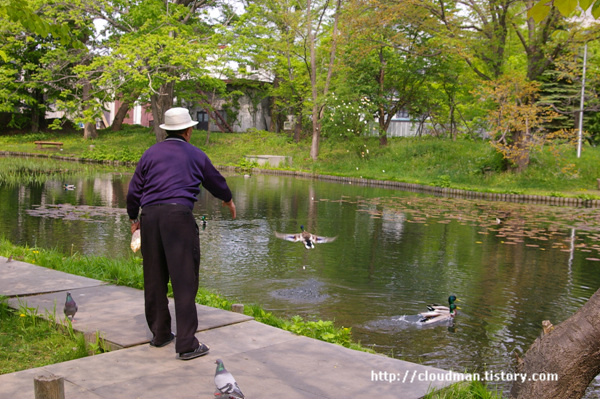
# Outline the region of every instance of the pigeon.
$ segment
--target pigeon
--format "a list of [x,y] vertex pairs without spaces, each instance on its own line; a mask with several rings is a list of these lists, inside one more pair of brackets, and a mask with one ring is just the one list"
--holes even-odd
[[293,234],[288,234],[276,232],[275,233],[276,236],[285,240],[293,242],[304,242],[305,248],[310,249],[314,249],[314,244],[319,243],[326,243],[334,241],[338,237],[327,237],[319,236],[310,233],[304,230],[304,226],[302,224],[300,227],[302,231],[301,233]]
[[74,316],[78,309],[78,307],[76,303],[72,297],[70,292],[67,292],[66,297],[66,299],[64,307],[64,313],[66,317],[71,319],[72,321],[74,318]]
[[234,398],[241,399],[245,398],[237,383],[235,379],[231,373],[225,369],[224,365],[221,359],[217,359],[215,362],[217,365],[214,380],[217,390],[215,393],[215,396],[219,396],[223,395],[222,398]]

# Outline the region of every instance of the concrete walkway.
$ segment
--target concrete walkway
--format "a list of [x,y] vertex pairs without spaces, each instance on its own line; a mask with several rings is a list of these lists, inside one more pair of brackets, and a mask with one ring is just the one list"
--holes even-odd
[[65,398],[149,398],[164,398],[181,399],[214,398],[215,359],[221,358],[227,368],[235,377],[247,399],[277,398],[398,398],[405,399],[422,398],[430,389],[444,387],[448,382],[429,382],[431,375],[445,375],[447,371],[353,350],[294,334],[254,321],[251,317],[228,311],[197,305],[199,320],[198,339],[211,347],[210,353],[203,357],[188,361],[176,360],[173,343],[159,349],[148,346],[151,335],[144,320],[143,291],[69,274],[6,258],[0,257],[0,294],[9,297],[9,305],[14,308],[25,306],[37,309],[42,317],[54,316],[61,322],[64,318],[62,310],[67,290],[71,292],[79,307],[73,325],[75,330],[94,336],[98,332],[114,350],[103,354],[0,376],[0,399],[18,398],[25,399],[34,398],[33,378],[40,375],[55,375],[65,377]]

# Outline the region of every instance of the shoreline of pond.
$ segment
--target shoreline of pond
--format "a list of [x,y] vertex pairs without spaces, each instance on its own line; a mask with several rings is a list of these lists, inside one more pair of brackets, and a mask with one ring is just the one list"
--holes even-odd
[[[525,203],[543,205],[563,206],[589,208],[600,208],[600,199],[592,199],[575,197],[501,193],[479,191],[433,186],[389,180],[382,180],[343,176],[317,174],[317,173],[289,170],[252,168],[245,171],[250,173],[280,175],[297,177],[335,182],[346,184],[353,184],[370,187],[389,188],[404,191],[434,195],[435,196],[503,202]],[[0,151],[0,156],[12,156],[51,159],[84,163],[93,163],[120,166],[135,166],[137,162],[126,162],[114,160],[100,160],[44,154],[7,151]],[[241,167],[223,165],[215,165],[219,170],[231,172],[241,172]]]

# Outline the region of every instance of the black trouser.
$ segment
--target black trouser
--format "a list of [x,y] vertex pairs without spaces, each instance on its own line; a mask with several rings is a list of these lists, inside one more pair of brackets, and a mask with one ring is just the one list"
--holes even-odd
[[170,276],[174,296],[177,336],[175,348],[178,354],[195,350],[200,345],[195,336],[198,324],[195,302],[199,281],[200,248],[198,227],[191,210],[187,206],[175,204],[159,204],[143,207],[141,215],[141,251],[143,256],[145,312],[148,325],[157,342],[163,342],[169,339],[171,331],[171,317],[168,307],[167,291]]

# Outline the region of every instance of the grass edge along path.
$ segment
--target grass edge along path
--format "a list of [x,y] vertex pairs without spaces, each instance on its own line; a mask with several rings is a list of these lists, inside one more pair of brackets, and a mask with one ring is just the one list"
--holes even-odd
[[431,392],[424,396],[423,399],[503,399],[502,393],[488,390],[483,382],[479,381],[473,381],[469,382],[462,382],[454,384],[436,391]]
[[88,342],[84,334],[74,331],[69,320],[64,324],[59,323],[54,315],[46,315],[46,318],[42,318],[35,308],[29,308],[23,305],[18,309],[13,309],[9,307],[5,297],[0,297],[0,375],[81,358],[100,353],[105,351],[97,333],[95,342]]

